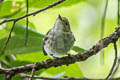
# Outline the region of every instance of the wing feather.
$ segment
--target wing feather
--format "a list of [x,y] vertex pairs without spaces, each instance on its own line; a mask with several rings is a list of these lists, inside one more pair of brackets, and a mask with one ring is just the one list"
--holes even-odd
[[49,39],[48,38],[47,36],[51,30],[51,28],[46,34],[45,38],[43,39],[43,43],[42,48],[44,55],[47,55],[47,53],[44,48],[45,44],[46,46],[45,41]]

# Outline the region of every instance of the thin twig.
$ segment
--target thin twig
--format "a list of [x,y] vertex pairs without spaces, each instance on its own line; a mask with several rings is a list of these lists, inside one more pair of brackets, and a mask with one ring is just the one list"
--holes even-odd
[[105,80],[108,80],[112,74],[116,65],[117,59],[117,47],[116,42],[115,40],[114,44],[115,56],[113,64],[111,69],[108,75]]
[[7,68],[8,66],[8,68],[12,66],[6,61],[1,59],[0,60],[1,64],[4,64]]
[[113,73],[112,74],[111,78],[114,76],[118,69],[120,65],[120,57],[118,60],[118,64],[117,64],[115,69]]
[[33,80],[32,79],[34,76],[35,69],[33,67],[31,75],[29,80]]
[[[106,14],[107,12],[108,0],[106,0],[106,2],[103,15],[102,19],[101,28],[101,40],[104,36],[104,34],[105,22]],[[101,58],[101,63],[104,64],[104,50],[102,50],[101,53],[100,58],[101,56],[100,60]]]
[[13,24],[8,37],[4,45],[0,55],[3,55],[5,52],[5,50],[11,37],[12,32],[14,28],[16,21],[16,19],[13,23]]
[[12,79],[12,75],[10,74],[6,74],[5,80],[11,80]]
[[18,21],[29,16],[33,15],[33,16],[41,12],[53,7],[67,0],[60,0],[56,2],[52,4],[51,4],[46,7],[39,10],[25,15],[17,18],[11,19],[6,19],[1,22],[0,21],[0,25],[4,23],[17,20]]
[[[38,79],[49,80],[105,80],[103,79],[96,79],[84,78],[80,78],[70,77],[58,78],[45,77],[37,76],[33,76],[34,79]],[[22,74],[18,75],[23,78],[30,78],[32,76],[30,75]],[[116,78],[112,78],[109,80],[119,80],[120,78],[120,77]]]
[[[27,46],[28,38],[28,15],[26,18],[26,33],[25,42],[25,46]],[[29,11],[28,6],[29,8],[28,1],[29,0],[26,0],[26,5],[27,11],[26,9],[26,13],[27,15]]]
[[107,12],[108,0],[106,0],[105,8],[104,11],[102,19],[101,30],[101,38],[105,37],[104,36],[104,28],[106,15]]

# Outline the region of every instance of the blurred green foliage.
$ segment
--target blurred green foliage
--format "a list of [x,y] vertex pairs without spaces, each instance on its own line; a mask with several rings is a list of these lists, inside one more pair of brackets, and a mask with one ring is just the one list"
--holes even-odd
[[[42,46],[42,41],[44,37],[44,35],[49,29],[53,27],[55,21],[59,13],[60,14],[68,18],[70,22],[71,28],[76,38],[75,46],[71,49],[74,50],[76,54],[77,53],[88,49],[97,42],[100,38],[100,30],[102,14],[104,10],[104,6],[105,0],[66,0],[66,1],[52,8],[40,13],[35,16],[30,16],[29,19],[29,31],[28,46],[24,46],[25,38],[26,19],[23,19],[17,22],[13,31],[12,36],[10,40],[4,55],[0,56],[0,60],[1,59],[8,62],[11,67],[23,65],[31,63],[43,61],[48,59],[51,57],[45,56],[43,55]],[[101,66],[99,59],[99,54],[96,55],[83,62],[79,63],[72,64],[68,66],[64,65],[65,66],[55,67],[54,67],[47,69],[40,70],[34,73],[38,75],[49,77],[53,77],[63,72],[65,73],[58,77],[62,77],[66,76],[79,77],[98,78],[102,78],[106,76],[109,71],[111,67],[111,62],[113,62],[114,57],[114,50],[112,45],[111,45],[106,49],[105,50],[105,64]],[[9,19],[19,17],[25,15],[26,11],[26,0],[5,0],[2,2],[0,2],[0,21],[4,20],[5,19]],[[106,18],[105,29],[105,36],[106,36],[113,32],[115,27],[117,27],[117,5],[116,7],[117,2],[115,1],[109,0],[109,4]],[[58,0],[29,0],[29,12],[32,12],[40,9]],[[8,36],[10,29],[12,25],[12,22],[11,22],[0,25],[0,53],[1,51],[3,46]],[[13,80],[23,80],[17,76],[15,76]],[[4,80],[4,75],[0,75],[0,80]],[[7,67],[7,66],[1,63],[1,67]],[[117,73],[116,76],[118,76]]]
[[79,53],[80,52],[86,51],[84,49],[77,46],[73,46],[72,49],[73,50]]

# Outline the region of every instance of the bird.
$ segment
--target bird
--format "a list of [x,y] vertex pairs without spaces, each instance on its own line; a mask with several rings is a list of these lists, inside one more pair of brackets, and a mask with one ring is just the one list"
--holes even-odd
[[68,53],[73,45],[74,45],[75,39],[74,35],[71,30],[69,21],[68,20],[66,17],[63,17],[59,14],[52,29],[49,30],[46,34],[43,40],[43,42],[42,49],[45,56],[47,55],[54,58],[58,58],[62,57],[66,54],[68,54]]

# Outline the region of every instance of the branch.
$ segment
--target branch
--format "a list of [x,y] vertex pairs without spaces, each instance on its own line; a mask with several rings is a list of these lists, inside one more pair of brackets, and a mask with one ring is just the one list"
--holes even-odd
[[105,80],[108,80],[110,76],[111,76],[114,71],[117,61],[117,48],[116,41],[114,41],[114,45],[115,55],[114,61],[111,69]]
[[[27,46],[28,38],[28,17],[27,15],[26,21],[26,31],[25,42],[25,46]],[[29,4],[28,0],[26,0],[26,7],[27,11],[26,9],[26,14],[28,14],[29,11],[28,6],[29,8],[28,2]]]
[[6,66],[7,67],[11,67],[11,65],[6,61],[2,59],[0,59],[0,63]]
[[115,77],[114,76],[119,68],[120,66],[120,55],[118,58],[118,65],[117,63],[115,70],[114,68],[114,72],[113,72],[111,77]]
[[63,65],[67,65],[72,64],[76,62],[84,61],[90,57],[97,54],[100,50],[108,46],[109,44],[114,42],[115,39],[117,41],[120,36],[120,27],[118,27],[112,34],[105,38],[101,40],[95,45],[93,45],[93,47],[88,50],[85,51],[81,53],[79,53],[76,55],[72,55],[60,58],[54,59],[55,60],[49,59],[45,61],[40,62],[31,64],[29,64],[22,66],[10,68],[0,68],[0,74],[4,74],[8,73],[6,74],[11,74],[12,72],[13,76],[15,73],[15,75],[17,74],[31,71],[33,68],[33,66],[35,70],[46,69],[51,67],[55,67]]
[[0,21],[0,25],[4,23],[14,21],[18,21],[29,16],[33,15],[33,16],[41,12],[53,7],[65,1],[66,0],[60,0],[56,2],[52,4],[51,4],[46,7],[39,10],[25,15],[17,18],[12,19],[8,19],[4,20],[1,22]]
[[103,38],[104,34],[104,28],[106,15],[107,12],[108,0],[106,0],[106,2],[103,15],[102,18],[101,31],[101,38]]
[[117,63],[116,67],[113,72],[111,76],[112,77],[114,77],[115,74],[119,68],[120,64],[120,59],[118,59],[118,65]]
[[[81,78],[69,77],[60,78],[56,78],[44,77],[37,76],[33,76],[32,78],[37,79],[50,80],[105,80],[103,79],[93,79],[85,78]],[[23,78],[31,78],[31,75],[22,74],[18,75]],[[108,80],[119,80],[120,78],[120,77],[116,78],[112,78]]]
[[[104,31],[105,25],[105,21],[107,10],[108,4],[108,0],[106,0],[104,11],[102,18],[101,29],[101,40],[104,36]],[[101,51],[100,57],[101,61],[101,63],[104,63],[104,51],[105,50]]]
[[6,74],[6,76],[5,80],[11,80],[12,76],[11,74]]
[[32,79],[34,76],[35,69],[33,67],[31,75],[29,80],[33,80]]
[[16,23],[16,19],[13,23],[13,24],[8,37],[2,49],[2,51],[0,55],[0,56],[4,54],[6,48],[11,37],[12,32]]

